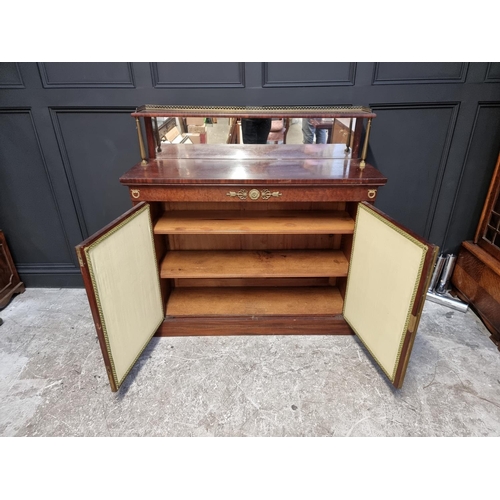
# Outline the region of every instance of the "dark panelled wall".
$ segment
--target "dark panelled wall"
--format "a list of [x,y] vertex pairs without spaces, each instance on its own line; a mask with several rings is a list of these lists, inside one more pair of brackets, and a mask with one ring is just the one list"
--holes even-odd
[[28,286],[82,286],[73,246],[130,208],[127,190],[118,183],[119,176],[139,160],[135,124],[129,113],[140,104],[237,105],[369,105],[376,113],[370,143],[369,160],[388,177],[389,183],[379,191],[377,207],[447,251],[456,251],[461,241],[473,237],[500,146],[500,63],[178,63],[0,63],[0,228],[4,230],[22,278]]

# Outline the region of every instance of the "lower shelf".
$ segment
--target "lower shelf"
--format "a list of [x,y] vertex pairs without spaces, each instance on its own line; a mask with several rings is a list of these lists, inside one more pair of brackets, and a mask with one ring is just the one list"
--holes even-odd
[[261,335],[344,335],[353,333],[342,316],[343,300],[338,288],[333,286],[265,287],[190,287],[174,288],[170,294],[166,308],[166,316],[155,336]]
[[156,336],[166,337],[181,336],[215,336],[226,335],[230,336],[247,335],[350,335],[354,334],[342,315],[334,316],[236,316],[221,317],[214,316],[166,317],[156,332]]
[[234,287],[222,288],[177,288],[172,291],[167,304],[166,313],[167,317],[214,316],[224,317],[245,316],[302,316],[341,315],[343,308],[343,300],[337,287],[320,287],[268,288],[258,287],[238,288]]

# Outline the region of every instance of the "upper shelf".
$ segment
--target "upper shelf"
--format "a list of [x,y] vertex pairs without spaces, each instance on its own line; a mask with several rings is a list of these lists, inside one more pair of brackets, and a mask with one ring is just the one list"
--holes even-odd
[[292,160],[296,161],[317,159],[324,160],[339,159],[343,161],[351,158],[344,152],[345,146],[338,144],[227,144],[194,144],[190,145],[178,144],[172,144],[164,147],[162,152],[157,155],[157,160],[172,159],[178,159],[229,160],[233,162],[240,160],[249,160],[253,162],[257,160]]
[[169,152],[162,159],[150,159],[145,165],[137,164],[120,178],[120,182],[126,185],[147,184],[151,185],[188,184],[271,184],[350,185],[363,185],[380,186],[386,184],[387,180],[378,170],[367,163],[364,169],[360,168],[360,160],[347,158],[342,159],[334,158],[333,145],[320,144],[316,145],[175,145],[169,146]]
[[243,107],[235,106],[190,106],[158,105],[144,105],[137,108],[132,117],[206,117],[271,118],[275,117],[284,118],[293,118],[297,117],[308,118],[373,118],[377,116],[370,108],[361,106],[258,106],[247,106]]
[[352,234],[354,230],[354,221],[347,212],[341,211],[241,211],[206,211],[192,210],[188,211],[167,211],[157,221],[154,228],[154,234]]

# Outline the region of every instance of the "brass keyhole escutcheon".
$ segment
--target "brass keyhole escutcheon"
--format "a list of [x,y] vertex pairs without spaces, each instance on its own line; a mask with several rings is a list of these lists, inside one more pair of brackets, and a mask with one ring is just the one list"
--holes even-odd
[[377,191],[378,190],[372,189],[370,190],[368,190],[368,198],[371,199],[375,198]]
[[131,192],[131,196],[135,199],[139,198],[140,194],[140,190],[136,189],[132,189]]
[[255,189],[251,189],[249,192],[249,196],[252,200],[256,200],[260,197],[260,193],[259,190]]

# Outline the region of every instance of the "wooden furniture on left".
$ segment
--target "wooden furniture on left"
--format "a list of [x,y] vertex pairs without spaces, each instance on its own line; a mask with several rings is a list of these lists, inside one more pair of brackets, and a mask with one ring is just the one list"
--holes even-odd
[[0,309],[4,308],[7,305],[14,294],[22,293],[25,291],[25,287],[18,274],[6,241],[4,233],[0,229]]

